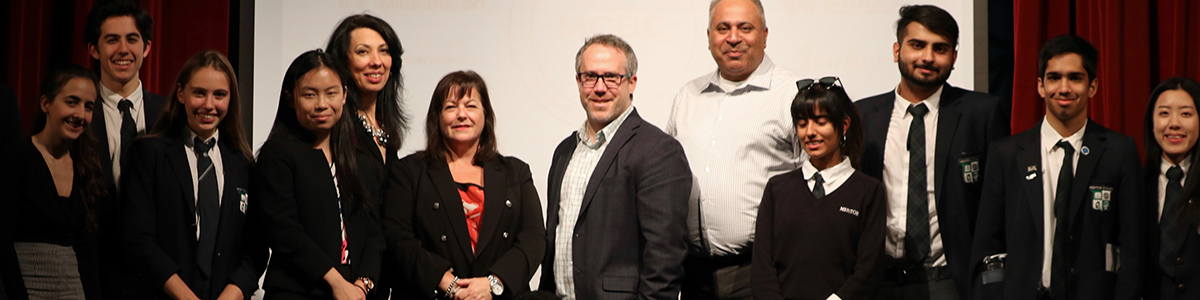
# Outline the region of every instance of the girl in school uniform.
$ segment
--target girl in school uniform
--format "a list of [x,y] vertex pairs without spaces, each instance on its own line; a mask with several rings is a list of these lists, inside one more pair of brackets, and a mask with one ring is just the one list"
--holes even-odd
[[883,255],[885,234],[886,191],[880,182],[856,170],[863,146],[864,133],[859,113],[835,76],[818,80],[806,79],[797,82],[799,92],[792,103],[791,112],[802,147],[809,157],[799,169],[772,177],[766,186],[756,223],[756,239],[752,260],[752,288],[756,299],[870,299],[877,291],[882,278],[880,259]]
[[248,299],[258,288],[258,279],[263,272],[268,252],[256,238],[243,234],[248,227],[246,214],[250,199],[250,170],[253,159],[242,122],[241,105],[236,75],[224,55],[216,51],[204,51],[193,56],[184,63],[162,115],[148,137],[133,141],[123,166],[124,174],[120,188],[123,203],[124,251],[135,275],[127,299]]

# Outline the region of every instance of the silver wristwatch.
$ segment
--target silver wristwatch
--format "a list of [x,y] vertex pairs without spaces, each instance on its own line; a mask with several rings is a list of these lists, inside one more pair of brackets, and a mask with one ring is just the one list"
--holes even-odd
[[498,281],[494,275],[488,275],[487,278],[489,280],[492,294],[496,296],[503,294],[504,290],[503,284]]

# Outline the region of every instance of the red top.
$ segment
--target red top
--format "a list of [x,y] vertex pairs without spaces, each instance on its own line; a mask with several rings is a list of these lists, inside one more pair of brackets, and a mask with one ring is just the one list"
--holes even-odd
[[475,248],[477,243],[479,228],[481,223],[484,206],[484,195],[483,188],[478,185],[467,183],[458,183],[459,192],[462,203],[464,214],[466,221],[471,242],[472,251],[476,251]]

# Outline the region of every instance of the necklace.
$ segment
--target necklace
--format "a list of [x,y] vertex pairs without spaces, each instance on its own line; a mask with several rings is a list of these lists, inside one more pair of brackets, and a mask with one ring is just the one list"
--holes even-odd
[[380,146],[386,146],[388,141],[389,135],[381,129],[371,125],[366,116],[360,113],[358,116],[361,121],[364,128],[376,141]]

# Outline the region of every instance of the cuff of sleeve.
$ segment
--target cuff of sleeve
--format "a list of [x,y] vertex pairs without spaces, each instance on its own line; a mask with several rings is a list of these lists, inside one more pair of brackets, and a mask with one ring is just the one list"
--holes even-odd
[[833,294],[832,294],[825,300],[841,300],[841,298],[836,295],[838,294],[835,293]]

